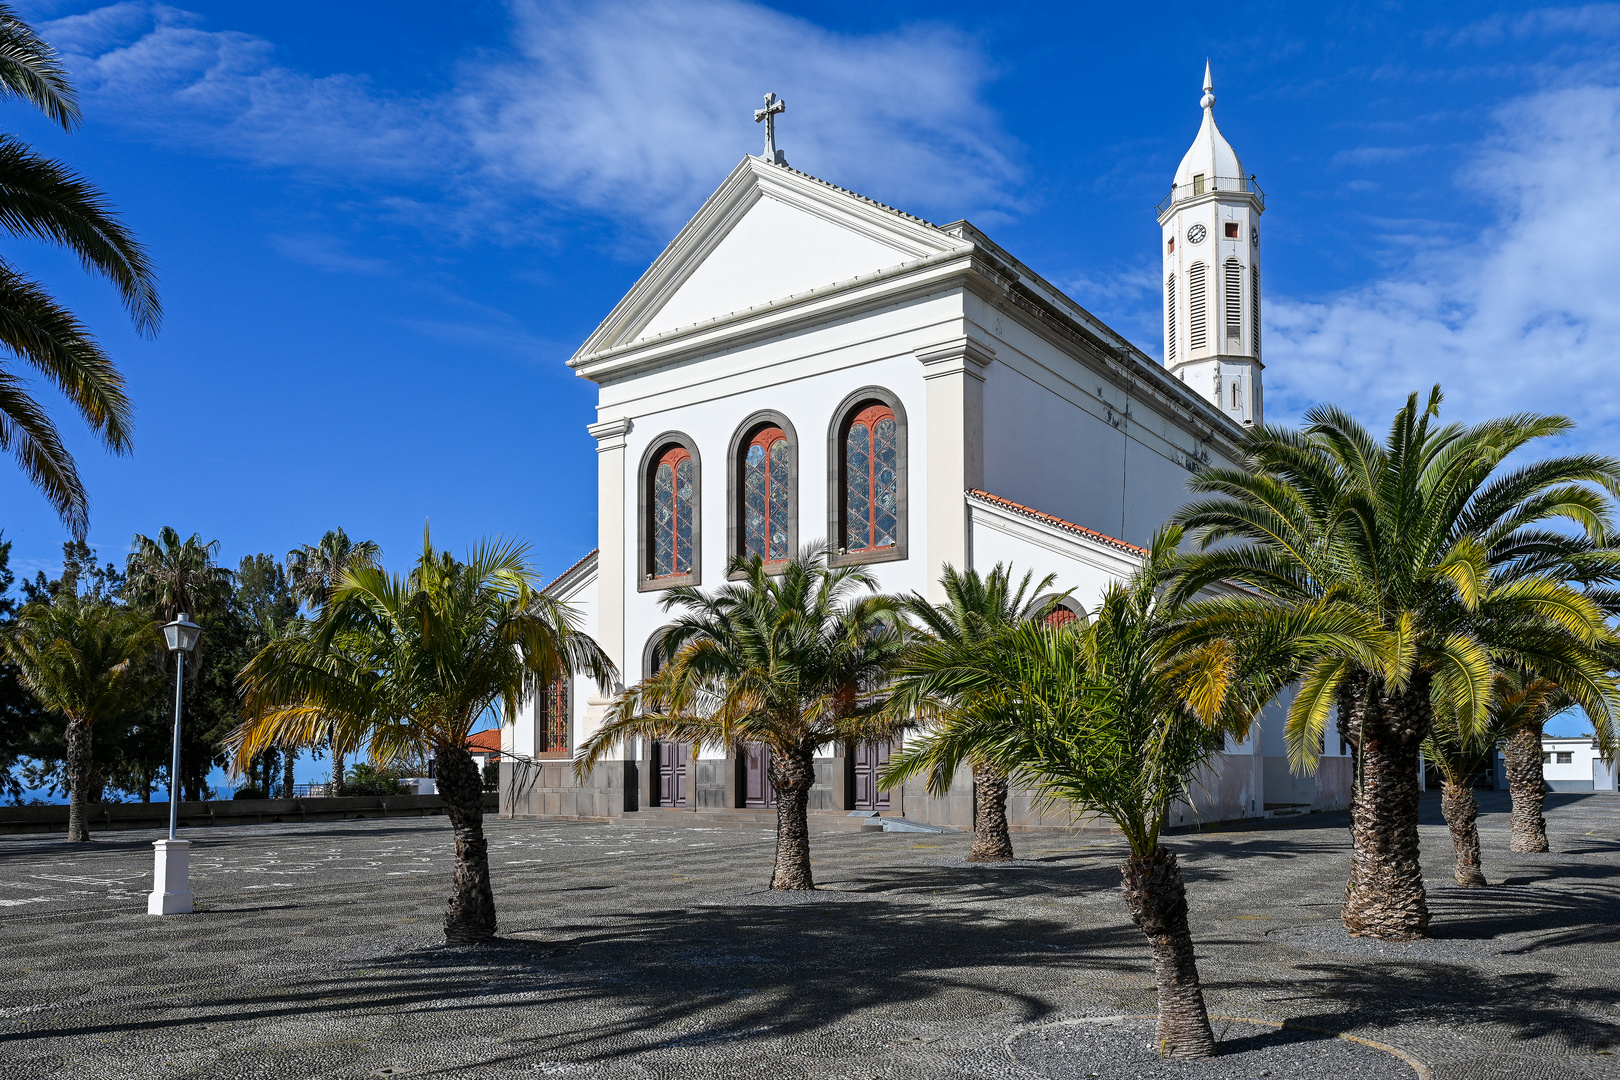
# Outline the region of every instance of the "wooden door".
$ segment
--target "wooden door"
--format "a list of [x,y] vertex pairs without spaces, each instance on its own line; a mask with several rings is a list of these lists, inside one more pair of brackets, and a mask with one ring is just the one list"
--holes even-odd
[[745,762],[744,806],[750,808],[772,808],[776,806],[776,798],[773,786],[770,781],[769,772],[772,756],[768,747],[759,743],[745,743],[742,748]]
[[686,743],[656,742],[654,746],[657,758],[658,780],[658,806],[683,807],[687,805],[687,777],[690,758],[690,748]]
[[854,809],[884,811],[890,808],[890,792],[878,789],[877,778],[889,760],[892,744],[889,740],[856,743],[852,757]]

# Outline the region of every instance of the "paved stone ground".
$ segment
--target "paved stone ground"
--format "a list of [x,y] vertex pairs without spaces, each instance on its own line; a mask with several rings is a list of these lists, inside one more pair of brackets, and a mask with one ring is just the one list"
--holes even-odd
[[[492,946],[451,950],[438,943],[451,854],[445,818],[192,829],[197,916],[145,917],[153,834],[112,832],[78,847],[50,837],[0,837],[0,1077],[599,1077],[1012,1078],[1143,1075],[1063,1054],[1065,1021],[1154,1011],[1147,949],[1120,902],[1117,842],[1093,835],[1023,834],[1014,840],[1027,865],[992,871],[960,866],[966,835],[816,834],[816,873],[825,893],[784,903],[760,896],[773,848],[768,830],[490,821],[491,852],[503,938]],[[1487,795],[1482,825],[1489,890],[1449,887],[1449,847],[1434,799],[1426,802],[1424,837],[1438,940],[1414,948],[1359,946],[1335,928],[1348,854],[1343,815],[1311,816],[1288,828],[1173,836],[1187,871],[1200,965],[1213,1014],[1293,1022],[1388,1043],[1431,1065],[1435,1078],[1620,1077],[1620,798],[1551,796],[1551,856],[1508,854],[1505,797]],[[1373,1074],[1323,1063],[1317,1047],[1296,1065],[1315,1080]],[[1256,1042],[1256,1027],[1216,1023],[1230,1042]],[[1047,1047],[1015,1062],[1008,1047]]]

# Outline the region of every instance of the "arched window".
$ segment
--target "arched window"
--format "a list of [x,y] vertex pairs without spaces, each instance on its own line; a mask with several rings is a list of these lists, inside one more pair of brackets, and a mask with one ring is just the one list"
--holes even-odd
[[1241,293],[1243,280],[1242,265],[1233,257],[1225,262],[1224,304],[1226,336],[1231,344],[1240,348],[1242,323],[1242,298]]
[[654,471],[652,519],[653,527],[653,578],[690,574],[692,568],[695,479],[693,457],[683,446],[672,446],[661,455]]
[[[1063,598],[1044,618],[1043,623],[1049,627],[1060,627],[1078,622],[1082,626],[1089,620],[1083,606],[1071,598]],[[1037,603],[1043,606],[1051,602],[1052,597],[1043,597]]]
[[1175,360],[1177,347],[1176,334],[1175,276],[1173,272],[1167,279],[1166,290],[1167,336],[1167,358],[1170,362]]
[[780,563],[791,557],[796,541],[796,440],[787,418],[775,413],[760,413],[746,421],[734,440],[731,453],[732,471],[731,554],[735,556],[758,556],[768,564]]
[[641,558],[640,590],[669,588],[676,585],[699,584],[700,538],[700,469],[694,443],[684,435],[673,432],[654,441],[643,459],[640,521]]
[[861,409],[849,422],[844,437],[844,551],[850,554],[875,552],[897,545],[899,516],[898,493],[899,444],[897,420],[892,409],[882,404],[872,404]]
[[1206,284],[1207,268],[1203,262],[1195,262],[1189,269],[1188,283],[1189,289],[1189,346],[1192,351],[1204,350],[1207,346],[1207,307]]
[[1238,410],[1241,406],[1240,385],[1240,379],[1234,378],[1231,385],[1231,407]]

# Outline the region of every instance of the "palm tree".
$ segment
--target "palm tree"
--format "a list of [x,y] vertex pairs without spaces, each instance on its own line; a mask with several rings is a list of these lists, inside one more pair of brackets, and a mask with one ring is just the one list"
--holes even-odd
[[[0,134],[0,227],[15,236],[51,242],[72,252],[87,271],[104,277],[118,290],[140,334],[154,334],[162,316],[155,275],[146,252],[108,204],[103,193],[57,161],[38,155],[16,137]],[[122,454],[131,450],[132,409],[120,371],[82,322],[39,284],[0,259],[0,343],[60,391],[109,451]],[[75,464],[48,412],[34,400],[25,381],[7,364],[0,362],[0,448],[13,454],[32,483],[41,490],[76,539],[83,539],[88,526],[88,497]],[[6,4],[0,3],[0,96],[16,97],[34,106],[65,131],[79,124],[78,102],[57,54]]]
[[[920,624],[924,642],[932,646],[916,655],[958,663],[962,655],[984,647],[1006,628],[1017,623],[1047,617],[1063,598],[1037,599],[1055,582],[1055,575],[1048,575],[1031,588],[1032,574],[1027,572],[1015,590],[1011,587],[1011,569],[998,562],[984,578],[973,568],[961,573],[947,563],[940,578],[947,602],[936,605],[915,592],[903,600],[904,611]],[[974,837],[966,859],[973,862],[1005,861],[1014,858],[1006,811],[1009,787],[1007,775],[991,761],[972,762],[975,804]],[[902,719],[924,711],[934,714],[950,710],[960,703],[951,700],[921,703],[902,693],[891,697],[890,708]],[[917,679],[905,684],[912,689],[922,685]]]
[[472,944],[493,938],[497,927],[484,833],[482,778],[464,744],[476,723],[497,706],[511,723],[521,702],[567,674],[588,673],[604,688],[615,674],[611,660],[578,626],[579,616],[566,604],[541,592],[525,546],[503,541],[481,543],[464,562],[434,549],[428,536],[412,573],[402,578],[368,565],[351,569],[340,578],[323,613],[301,634],[270,642],[242,672],[246,719],[229,741],[238,770],[270,746],[315,746],[335,733],[347,745],[369,744],[374,764],[433,755],[439,787],[454,830],[456,846],[454,889],[445,913],[445,938],[450,944]]
[[[317,614],[324,610],[333,591],[349,571],[379,565],[383,551],[376,542],[367,540],[354,542],[341,527],[327,532],[316,546],[305,544],[288,552],[286,558],[287,573],[295,598]],[[346,754],[357,748],[343,745],[336,739],[335,729],[326,746],[332,758],[332,777],[328,794],[337,798],[343,794]]]
[[828,744],[886,737],[894,732],[876,695],[906,643],[897,599],[875,594],[876,579],[860,567],[830,567],[825,548],[811,546],[769,573],[758,556],[733,559],[727,572],[744,576],[707,594],[693,587],[672,588],[662,599],[663,609],[683,612],[662,638],[668,662],[653,675],[627,690],[608,712],[608,721],[581,746],[574,768],[582,779],[596,762],[629,735],[728,750],[741,742],[759,742],[771,750],[769,778],[777,797],[777,849],[771,889],[813,890],[807,809],[817,749]]
[[1220,639],[1189,646],[1179,632],[1183,614],[1159,597],[1159,582],[1175,560],[1179,531],[1172,528],[1155,537],[1143,569],[1130,580],[1110,585],[1089,625],[1075,621],[1056,627],[1029,619],[1001,629],[993,640],[968,649],[948,640],[926,642],[914,649],[896,673],[897,692],[920,702],[950,700],[952,707],[934,712],[922,735],[893,757],[882,779],[887,785],[925,774],[933,790],[942,793],[963,761],[988,761],[1051,802],[1108,816],[1130,845],[1123,871],[1125,898],[1133,919],[1151,943],[1158,985],[1158,1041],[1166,1057],[1205,1057],[1217,1052],[1198,977],[1183,881],[1176,854],[1161,843],[1161,831],[1173,802],[1190,799],[1194,774],[1223,748],[1226,733],[1241,735],[1277,685],[1267,665],[1248,662]]
[[23,682],[43,707],[66,718],[66,764],[70,793],[69,840],[89,841],[86,815],[87,794],[91,785],[93,732],[95,724],[127,710],[157,685],[158,665],[144,662],[162,647],[157,623],[136,611],[104,601],[88,600],[70,592],[25,606],[3,640],[4,651]]
[[[1507,670],[1498,676],[1492,709],[1504,734],[1503,753],[1511,800],[1510,831],[1510,850],[1517,852],[1547,852],[1549,848],[1542,811],[1545,789],[1542,749],[1543,728],[1549,719],[1574,705],[1573,699],[1552,681]],[[1612,722],[1607,732],[1602,728],[1604,717],[1593,719],[1595,730],[1613,740]]]
[[1473,779],[1490,759],[1504,732],[1493,710],[1491,721],[1481,728],[1470,729],[1461,724],[1455,711],[1443,703],[1435,711],[1430,732],[1423,744],[1424,759],[1434,764],[1442,779],[1442,812],[1452,839],[1454,858],[1454,881],[1461,886],[1479,887],[1487,885],[1481,866],[1481,850],[1477,826],[1477,801],[1473,793]]
[[[1613,580],[1617,557],[1610,547],[1611,503],[1603,489],[1620,490],[1620,461],[1591,454],[1561,457],[1507,470],[1502,461],[1535,440],[1560,435],[1572,427],[1564,418],[1523,415],[1472,425],[1432,425],[1442,398],[1436,386],[1424,408],[1412,394],[1382,444],[1345,412],[1325,405],[1308,412],[1304,429],[1260,428],[1248,435],[1241,467],[1204,470],[1191,481],[1194,491],[1215,496],[1186,505],[1175,520],[1199,531],[1205,552],[1188,558],[1178,584],[1179,597],[1226,579],[1259,591],[1221,631],[1242,637],[1238,621],[1266,627],[1290,609],[1329,602],[1353,607],[1380,629],[1359,657],[1333,644],[1299,656],[1293,674],[1303,679],[1287,720],[1286,737],[1296,767],[1315,767],[1328,717],[1336,706],[1340,733],[1354,749],[1357,773],[1352,804],[1353,859],[1342,917],[1350,933],[1400,941],[1426,935],[1429,916],[1418,857],[1418,754],[1438,699],[1454,708],[1464,731],[1476,734],[1486,723],[1494,670],[1503,666],[1541,674],[1563,685],[1591,714],[1607,716],[1616,684],[1600,654],[1608,635],[1601,604],[1579,586]],[[1550,531],[1544,524],[1559,517],[1574,524],[1573,534]]]
[[135,550],[127,557],[125,587],[130,600],[156,612],[163,621],[171,621],[183,612],[197,618],[218,610],[229,599],[233,573],[215,563],[218,541],[202,542],[199,534],[194,533],[182,543],[176,530],[164,525],[156,541],[140,533],[134,537]]

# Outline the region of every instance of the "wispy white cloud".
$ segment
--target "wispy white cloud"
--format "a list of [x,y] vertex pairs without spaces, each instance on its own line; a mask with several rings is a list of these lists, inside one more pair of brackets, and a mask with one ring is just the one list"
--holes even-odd
[[1402,271],[1382,281],[1320,301],[1276,300],[1267,307],[1267,357],[1274,413],[1330,399],[1366,417],[1387,416],[1408,392],[1443,383],[1455,414],[1476,417],[1526,410],[1571,414],[1586,427],[1582,442],[1613,437],[1620,429],[1614,355],[1620,331],[1620,183],[1620,88],[1604,85],[1549,90],[1518,100],[1497,113],[1498,131],[1458,175],[1462,192],[1488,202],[1495,220],[1452,248],[1424,250]]
[[1015,147],[981,94],[992,72],[974,41],[944,27],[916,26],[875,34],[841,34],[745,0],[610,0],[606,3],[513,1],[511,45],[504,55],[469,60],[459,68],[454,89],[431,97],[390,94],[356,75],[315,76],[278,63],[272,43],[249,34],[209,28],[194,13],[144,0],[128,0],[45,24],[92,101],[92,111],[159,138],[330,179],[426,184],[483,218],[525,218],[536,201],[667,230],[691,212],[745,152],[758,152],[762,134],[750,114],[764,91],[776,91],[789,102],[778,139],[795,166],[920,212],[954,216],[1014,206]]
[[377,276],[389,273],[393,269],[387,261],[353,254],[345,249],[339,241],[329,236],[310,234],[272,235],[266,239],[271,247],[289,259],[331,273]]

